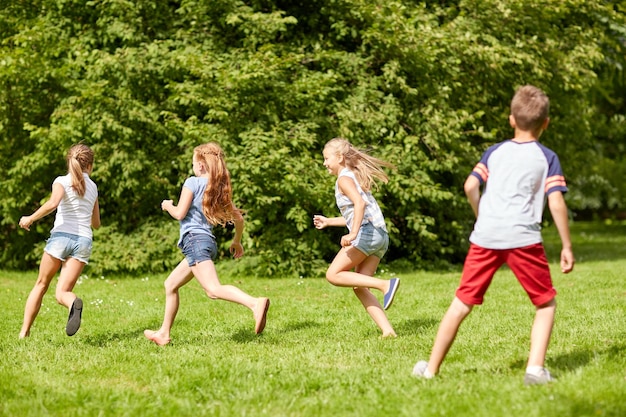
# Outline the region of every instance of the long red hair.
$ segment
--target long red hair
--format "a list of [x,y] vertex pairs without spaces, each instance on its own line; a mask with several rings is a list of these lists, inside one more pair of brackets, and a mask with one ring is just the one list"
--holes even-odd
[[210,224],[223,226],[242,217],[242,211],[235,206],[232,200],[232,191],[231,178],[224,159],[224,153],[218,143],[210,142],[205,144],[197,146],[194,150],[194,158],[199,162],[203,163],[208,173],[208,182],[203,197],[203,212]]

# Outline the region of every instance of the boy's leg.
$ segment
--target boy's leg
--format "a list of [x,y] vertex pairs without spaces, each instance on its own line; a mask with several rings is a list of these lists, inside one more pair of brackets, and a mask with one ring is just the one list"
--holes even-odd
[[441,321],[428,363],[428,371],[432,376],[436,375],[455,338],[461,323],[469,314],[474,306],[464,303],[459,298],[455,297],[446,313]]
[[552,299],[550,302],[536,307],[536,313],[531,332],[531,341],[530,352],[527,367],[535,366],[544,367],[546,355],[550,339],[553,326],[556,308],[556,300]]
[[553,286],[548,262],[542,244],[537,244],[509,251],[507,263],[537,309],[531,332],[531,344],[528,362],[528,367],[539,367],[543,368],[553,326],[556,308],[556,291]]
[[474,305],[482,304],[484,296],[492,280],[495,273],[504,262],[503,251],[487,249],[471,244],[464,265],[460,284],[456,291],[456,295],[440,324],[430,358],[428,363],[421,361],[417,363],[413,371],[414,375],[429,378],[437,373],[455,338],[461,323],[472,310]]

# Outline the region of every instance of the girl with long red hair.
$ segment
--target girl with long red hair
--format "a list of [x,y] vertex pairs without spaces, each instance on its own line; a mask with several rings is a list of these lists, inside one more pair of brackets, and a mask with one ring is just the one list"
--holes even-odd
[[267,313],[270,303],[269,299],[264,297],[254,298],[233,285],[221,285],[214,263],[217,252],[216,240],[212,230],[215,225],[224,226],[228,223],[234,223],[235,233],[230,249],[231,254],[236,258],[243,256],[244,252],[241,242],[244,225],[243,213],[233,204],[230,174],[226,166],[223,152],[218,144],[212,142],[195,147],[193,154],[193,169],[195,176],[190,177],[185,181],[179,198],[178,205],[174,205],[172,200],[163,200],[160,206],[174,218],[180,221],[180,236],[178,244],[185,257],[171,273],[165,282],[166,299],[163,323],[159,330],[144,330],[145,337],[159,345],[167,345],[170,341],[170,331],[179,307],[179,289],[195,277],[210,298],[231,301],[248,307],[253,313],[256,334],[261,333],[265,326]]

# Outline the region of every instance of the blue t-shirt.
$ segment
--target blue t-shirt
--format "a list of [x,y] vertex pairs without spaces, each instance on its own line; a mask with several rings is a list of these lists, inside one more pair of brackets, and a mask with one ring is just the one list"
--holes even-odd
[[202,210],[202,202],[208,179],[206,178],[193,176],[186,179],[183,187],[192,191],[193,195],[192,203],[185,217],[180,222],[180,236],[178,244],[180,245],[183,237],[186,233],[191,231],[200,234],[202,233],[207,234],[214,238],[214,236],[212,232],[213,226],[209,224]]
[[546,196],[555,191],[567,192],[567,188],[558,157],[553,151],[536,141],[519,143],[512,140],[506,140],[488,148],[471,173],[485,186],[479,202],[478,215],[473,231],[470,236],[470,242],[487,249],[507,249],[518,248],[542,242],[541,233],[541,225]]

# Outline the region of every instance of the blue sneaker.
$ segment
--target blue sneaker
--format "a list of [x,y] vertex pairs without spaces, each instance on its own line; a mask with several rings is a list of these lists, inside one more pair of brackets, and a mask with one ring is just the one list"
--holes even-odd
[[384,310],[387,310],[391,305],[394,299],[395,294],[398,288],[400,283],[400,279],[398,278],[392,278],[390,281],[390,287],[388,292],[384,294],[384,302],[383,306]]

